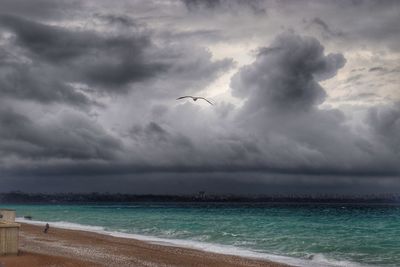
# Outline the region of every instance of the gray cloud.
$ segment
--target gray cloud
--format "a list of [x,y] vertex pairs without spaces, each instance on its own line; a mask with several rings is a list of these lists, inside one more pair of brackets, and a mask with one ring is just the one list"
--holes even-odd
[[209,11],[215,10],[219,12],[223,11],[231,13],[236,14],[242,10],[239,9],[244,9],[247,11],[251,11],[252,14],[261,15],[266,14],[266,10],[264,6],[264,1],[256,0],[252,1],[240,0],[182,0],[189,11],[202,11],[206,10]]
[[339,38],[344,37],[344,33],[341,31],[333,29],[322,19],[318,17],[314,17],[309,23],[310,26],[315,26],[321,30],[322,34],[323,37],[328,38]]
[[324,55],[322,46],[316,39],[310,38],[304,38],[297,35],[289,34],[285,34],[280,36],[267,48],[262,48],[257,56],[256,60],[253,64],[244,67],[233,77],[231,85],[233,89],[233,94],[240,97],[246,97],[245,109],[255,112],[263,108],[271,109],[276,109],[284,111],[291,110],[307,110],[322,102],[327,95],[317,81],[327,79],[335,75],[338,69],[344,66],[345,60],[342,54],[332,54]]
[[78,91],[70,85],[62,82],[52,68],[13,60],[10,56],[0,56],[1,59],[0,64],[0,95],[4,96],[26,100],[32,100],[44,103],[65,103],[78,106],[85,108],[95,103],[82,93]]
[[169,66],[155,62],[147,62],[143,52],[150,44],[148,36],[140,34],[132,36],[102,36],[90,31],[86,31],[72,30],[56,26],[52,26],[23,19],[13,16],[1,16],[0,23],[11,30],[16,34],[16,44],[32,53],[32,56],[38,60],[43,60],[50,64],[59,66],[61,63],[67,66],[63,70],[67,75],[71,75],[70,80],[84,81],[91,85],[98,85],[109,88],[117,88],[132,82],[142,81],[147,79],[156,75],[161,71],[165,70]]
[[[41,148],[45,156],[64,159],[69,157],[73,162],[56,162],[46,166],[40,163],[38,172],[28,167],[20,169],[17,173],[34,173],[42,175],[96,175],[103,174],[126,175],[130,173],[209,173],[263,172],[285,174],[322,175],[384,176],[397,174],[398,170],[381,149],[375,152],[370,140],[380,143],[378,139],[360,138],[346,126],[346,116],[338,110],[322,110],[317,107],[325,99],[325,91],[317,81],[333,77],[345,61],[341,54],[324,54],[322,45],[315,39],[287,33],[279,36],[269,47],[261,49],[254,63],[240,69],[232,79],[233,92],[245,98],[246,102],[242,108],[234,111],[237,115],[232,117],[227,115],[225,109],[234,108],[221,106],[221,112],[215,113],[212,124],[207,125],[204,120],[204,114],[188,102],[172,110],[158,105],[151,112],[156,120],[141,124],[135,123],[128,132],[129,142],[125,141],[124,150],[122,143],[104,133],[99,127],[87,120],[62,118],[63,127],[75,129],[87,128],[88,132],[79,130],[62,138],[63,142],[56,142],[37,129],[31,121],[26,119],[21,120],[24,126],[6,127],[27,134],[16,139],[17,143],[23,141]],[[64,136],[63,131],[52,130],[53,125],[46,125],[52,136]],[[22,157],[33,154],[11,147],[11,151]],[[229,123],[225,124],[218,129],[212,129],[215,125],[227,119]],[[81,151],[82,139],[89,143],[87,148]],[[84,162],[90,159],[101,159],[105,162]],[[108,161],[114,161],[118,152],[121,156],[111,166]],[[79,148],[74,149],[70,142],[77,143]],[[16,136],[7,132],[2,133],[6,136]],[[10,114],[3,112],[6,119]],[[380,125],[372,121],[370,125]],[[44,139],[37,138],[43,134]],[[54,150],[46,150],[49,146]]]
[[379,71],[378,72],[382,71],[386,71],[386,68],[380,67],[373,67],[369,69],[369,72]]
[[[374,187],[387,189],[383,183],[395,184],[399,171],[399,104],[388,105],[383,88],[389,83],[396,85],[394,75],[398,70],[395,51],[399,49],[394,20],[398,21],[397,4],[391,1],[335,1],[324,3],[313,1],[192,1],[162,2],[157,1],[112,3],[93,1],[77,2],[75,7],[64,1],[50,2],[41,0],[36,8],[28,1],[1,1],[3,13],[0,17],[0,180],[1,188],[23,187],[36,181],[48,184],[51,190],[57,190],[56,181],[71,188],[108,188],[110,178],[123,184],[110,190],[125,190],[124,185],[137,186],[141,191],[166,192],[190,192],[198,190],[225,192],[264,192],[266,183],[272,191],[298,187],[304,192],[356,190],[360,184],[365,192],[374,191]],[[174,101],[181,94],[205,95],[214,101],[215,106],[189,101]],[[349,106],[331,105],[330,100],[347,98],[360,105]],[[375,105],[379,101],[380,105],[366,109],[360,104]],[[386,80],[378,78],[387,73]]]
[[126,15],[110,14],[95,14],[95,17],[102,21],[106,22],[106,23],[118,26],[130,27],[134,27],[139,26],[137,22],[130,17]]
[[[233,77],[231,83],[234,95],[245,98],[244,106],[238,111],[236,121],[241,127],[250,131],[256,136],[262,159],[258,159],[258,164],[267,170],[279,172],[291,170],[298,173],[308,174],[319,173],[344,175],[348,174],[357,175],[396,175],[399,171],[393,156],[387,155],[385,148],[380,146],[381,141],[366,133],[359,133],[347,125],[348,117],[338,109],[320,109],[319,105],[325,100],[326,92],[318,82],[333,77],[346,61],[341,54],[332,54],[324,55],[322,45],[314,38],[303,37],[293,34],[285,34],[277,37],[269,47],[262,48],[253,64],[242,67]],[[395,136],[389,136],[388,140],[392,140]],[[370,121],[366,124],[377,124]]]
[[122,148],[120,141],[107,134],[102,128],[86,119],[84,115],[77,113],[67,113],[59,115],[56,121],[52,121],[41,123],[35,122],[26,116],[16,112],[11,108],[3,106],[0,110],[0,152],[1,158],[6,159],[10,157],[16,156],[21,159],[30,159],[35,161],[64,159],[79,160],[112,160]]
[[400,103],[395,103],[394,105],[388,106],[375,107],[370,109],[368,115],[367,119],[368,124],[372,129],[375,138],[377,138],[388,150],[392,152],[394,157],[398,157],[400,154],[400,135],[399,137],[400,129]]
[[146,147],[160,147],[161,149],[165,149],[170,150],[174,149],[178,150],[182,148],[191,150],[193,147],[191,140],[187,137],[181,134],[172,134],[166,130],[158,124],[154,122],[150,122],[144,127],[139,125],[135,125],[130,131],[130,137],[138,143],[142,143],[146,144]]
[[81,6],[79,1],[72,0],[72,1],[59,0],[55,1],[49,0],[39,0],[32,2],[33,1],[17,0],[0,0],[1,9],[1,13],[6,14],[17,14],[26,17],[36,18],[41,19],[59,19],[68,15],[75,12]]
[[[44,102],[64,102],[69,104],[89,107],[96,102],[89,100],[97,96],[89,94],[94,92],[107,93],[125,93],[136,88],[151,87],[148,91],[170,93],[189,91],[203,87],[233,65],[232,59],[212,61],[210,53],[201,48],[184,45],[175,45],[159,47],[152,43],[150,32],[136,27],[133,33],[125,34],[100,33],[93,31],[76,29],[49,25],[9,15],[1,15],[0,20],[1,25],[16,35],[4,49],[11,51],[15,50],[14,45],[19,45],[14,53],[19,55],[16,62],[5,62],[0,67],[0,73],[3,77],[1,92],[7,96]],[[115,22],[117,18],[121,21],[120,17],[110,15],[105,17]],[[81,90],[71,85],[73,83],[81,84]],[[197,81],[194,87],[193,78]],[[131,21],[126,18],[124,22]]]

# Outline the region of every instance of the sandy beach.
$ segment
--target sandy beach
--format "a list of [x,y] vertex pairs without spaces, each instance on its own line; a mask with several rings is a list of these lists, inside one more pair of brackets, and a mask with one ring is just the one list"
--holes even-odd
[[193,249],[159,245],[131,239],[114,237],[100,234],[82,231],[61,229],[51,227],[49,234],[44,234],[42,227],[25,224],[21,224],[20,235],[20,252],[18,256],[4,256],[0,257],[0,267],[7,267],[28,266],[32,267],[39,266],[211,266],[255,266],[282,267],[286,265],[271,262],[206,252]]

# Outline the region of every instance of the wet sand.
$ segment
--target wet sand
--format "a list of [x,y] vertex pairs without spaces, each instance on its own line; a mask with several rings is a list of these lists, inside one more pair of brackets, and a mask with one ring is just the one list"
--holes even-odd
[[0,267],[13,267],[28,266],[32,267],[41,266],[126,266],[204,266],[215,267],[224,266],[279,267],[288,266],[282,264],[227,255],[205,252],[193,249],[159,245],[132,239],[114,237],[100,234],[82,231],[60,229],[51,227],[47,234],[43,234],[43,227],[36,226],[25,224],[21,224],[20,235],[20,251],[18,256],[0,256]]

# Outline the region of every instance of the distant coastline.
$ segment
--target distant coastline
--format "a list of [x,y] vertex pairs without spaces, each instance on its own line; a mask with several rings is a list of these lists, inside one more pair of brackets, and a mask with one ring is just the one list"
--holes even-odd
[[281,203],[362,203],[393,204],[400,203],[400,194],[355,195],[351,196],[347,195],[331,195],[327,194],[315,195],[256,195],[248,196],[229,194],[207,194],[203,192],[187,195],[163,195],[141,194],[100,193],[54,193],[50,194],[46,193],[29,193],[17,191],[14,192],[0,193],[0,203],[109,203],[146,202],[215,202],[226,203],[233,202],[244,203],[248,202]]

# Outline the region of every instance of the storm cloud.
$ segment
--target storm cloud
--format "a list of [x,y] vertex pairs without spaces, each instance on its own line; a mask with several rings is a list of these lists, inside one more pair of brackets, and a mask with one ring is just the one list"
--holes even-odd
[[276,109],[280,111],[291,110],[295,111],[308,110],[323,102],[326,96],[325,92],[318,82],[330,78],[335,75],[338,69],[344,66],[345,60],[342,54],[329,54],[325,56],[323,53],[324,48],[316,39],[310,38],[306,38],[293,34],[285,34],[277,37],[269,47],[261,48],[258,54],[255,62],[248,66],[243,67],[234,77],[231,85],[234,95],[247,98],[244,109],[256,112],[260,109],[266,108],[271,110]]
[[0,131],[1,143],[0,143],[2,159],[6,160],[15,156],[21,159],[42,160],[72,159],[77,160],[92,159],[109,160],[113,159],[122,148],[120,141],[114,138],[98,125],[94,124],[78,113],[60,114],[57,118],[57,122],[52,120],[41,122],[39,120],[33,121],[22,114],[16,112],[11,108],[2,108],[0,114]]
[[150,44],[147,36],[143,35],[131,36],[105,36],[99,35],[94,32],[86,31],[72,30],[61,27],[48,25],[26,20],[12,16],[1,16],[0,23],[15,34],[15,39],[14,43],[22,48],[27,50],[29,57],[44,64],[48,64],[59,69],[60,74],[66,78],[71,82],[84,82],[91,86],[99,86],[110,90],[115,90],[129,83],[145,80],[168,68],[167,64],[153,62],[144,59],[144,51]]
[[[400,113],[398,36],[396,27],[390,26],[400,18],[398,3],[393,1],[334,1],[327,3],[312,1],[152,1],[109,4],[105,1],[39,1],[34,8],[29,1],[0,1],[3,7],[0,19],[0,190],[25,189],[27,184],[47,184],[49,190],[108,190],[111,181],[122,183],[109,190],[117,191],[186,193],[200,190],[242,193],[296,192],[350,192],[361,187],[363,192],[384,192],[399,187],[400,160]],[[188,94],[205,96],[214,102],[214,106],[198,101],[176,101],[177,97]]]
[[25,98],[46,102],[66,102],[70,104],[89,104],[90,100],[88,93],[93,92],[112,94],[124,93],[135,89],[134,84],[145,82],[159,77],[165,81],[168,75],[180,76],[181,81],[192,79],[194,75],[204,75],[208,78],[229,67],[233,63],[228,59],[212,62],[210,56],[200,48],[191,48],[184,46],[158,47],[152,43],[150,33],[144,29],[140,30],[133,28],[134,32],[129,34],[101,33],[91,30],[83,30],[45,24],[10,15],[1,15],[0,20],[0,25],[15,35],[6,39],[9,50],[13,51],[15,45],[20,58],[11,59],[2,67],[4,79],[2,88],[2,92],[8,96],[14,96],[18,98]]

